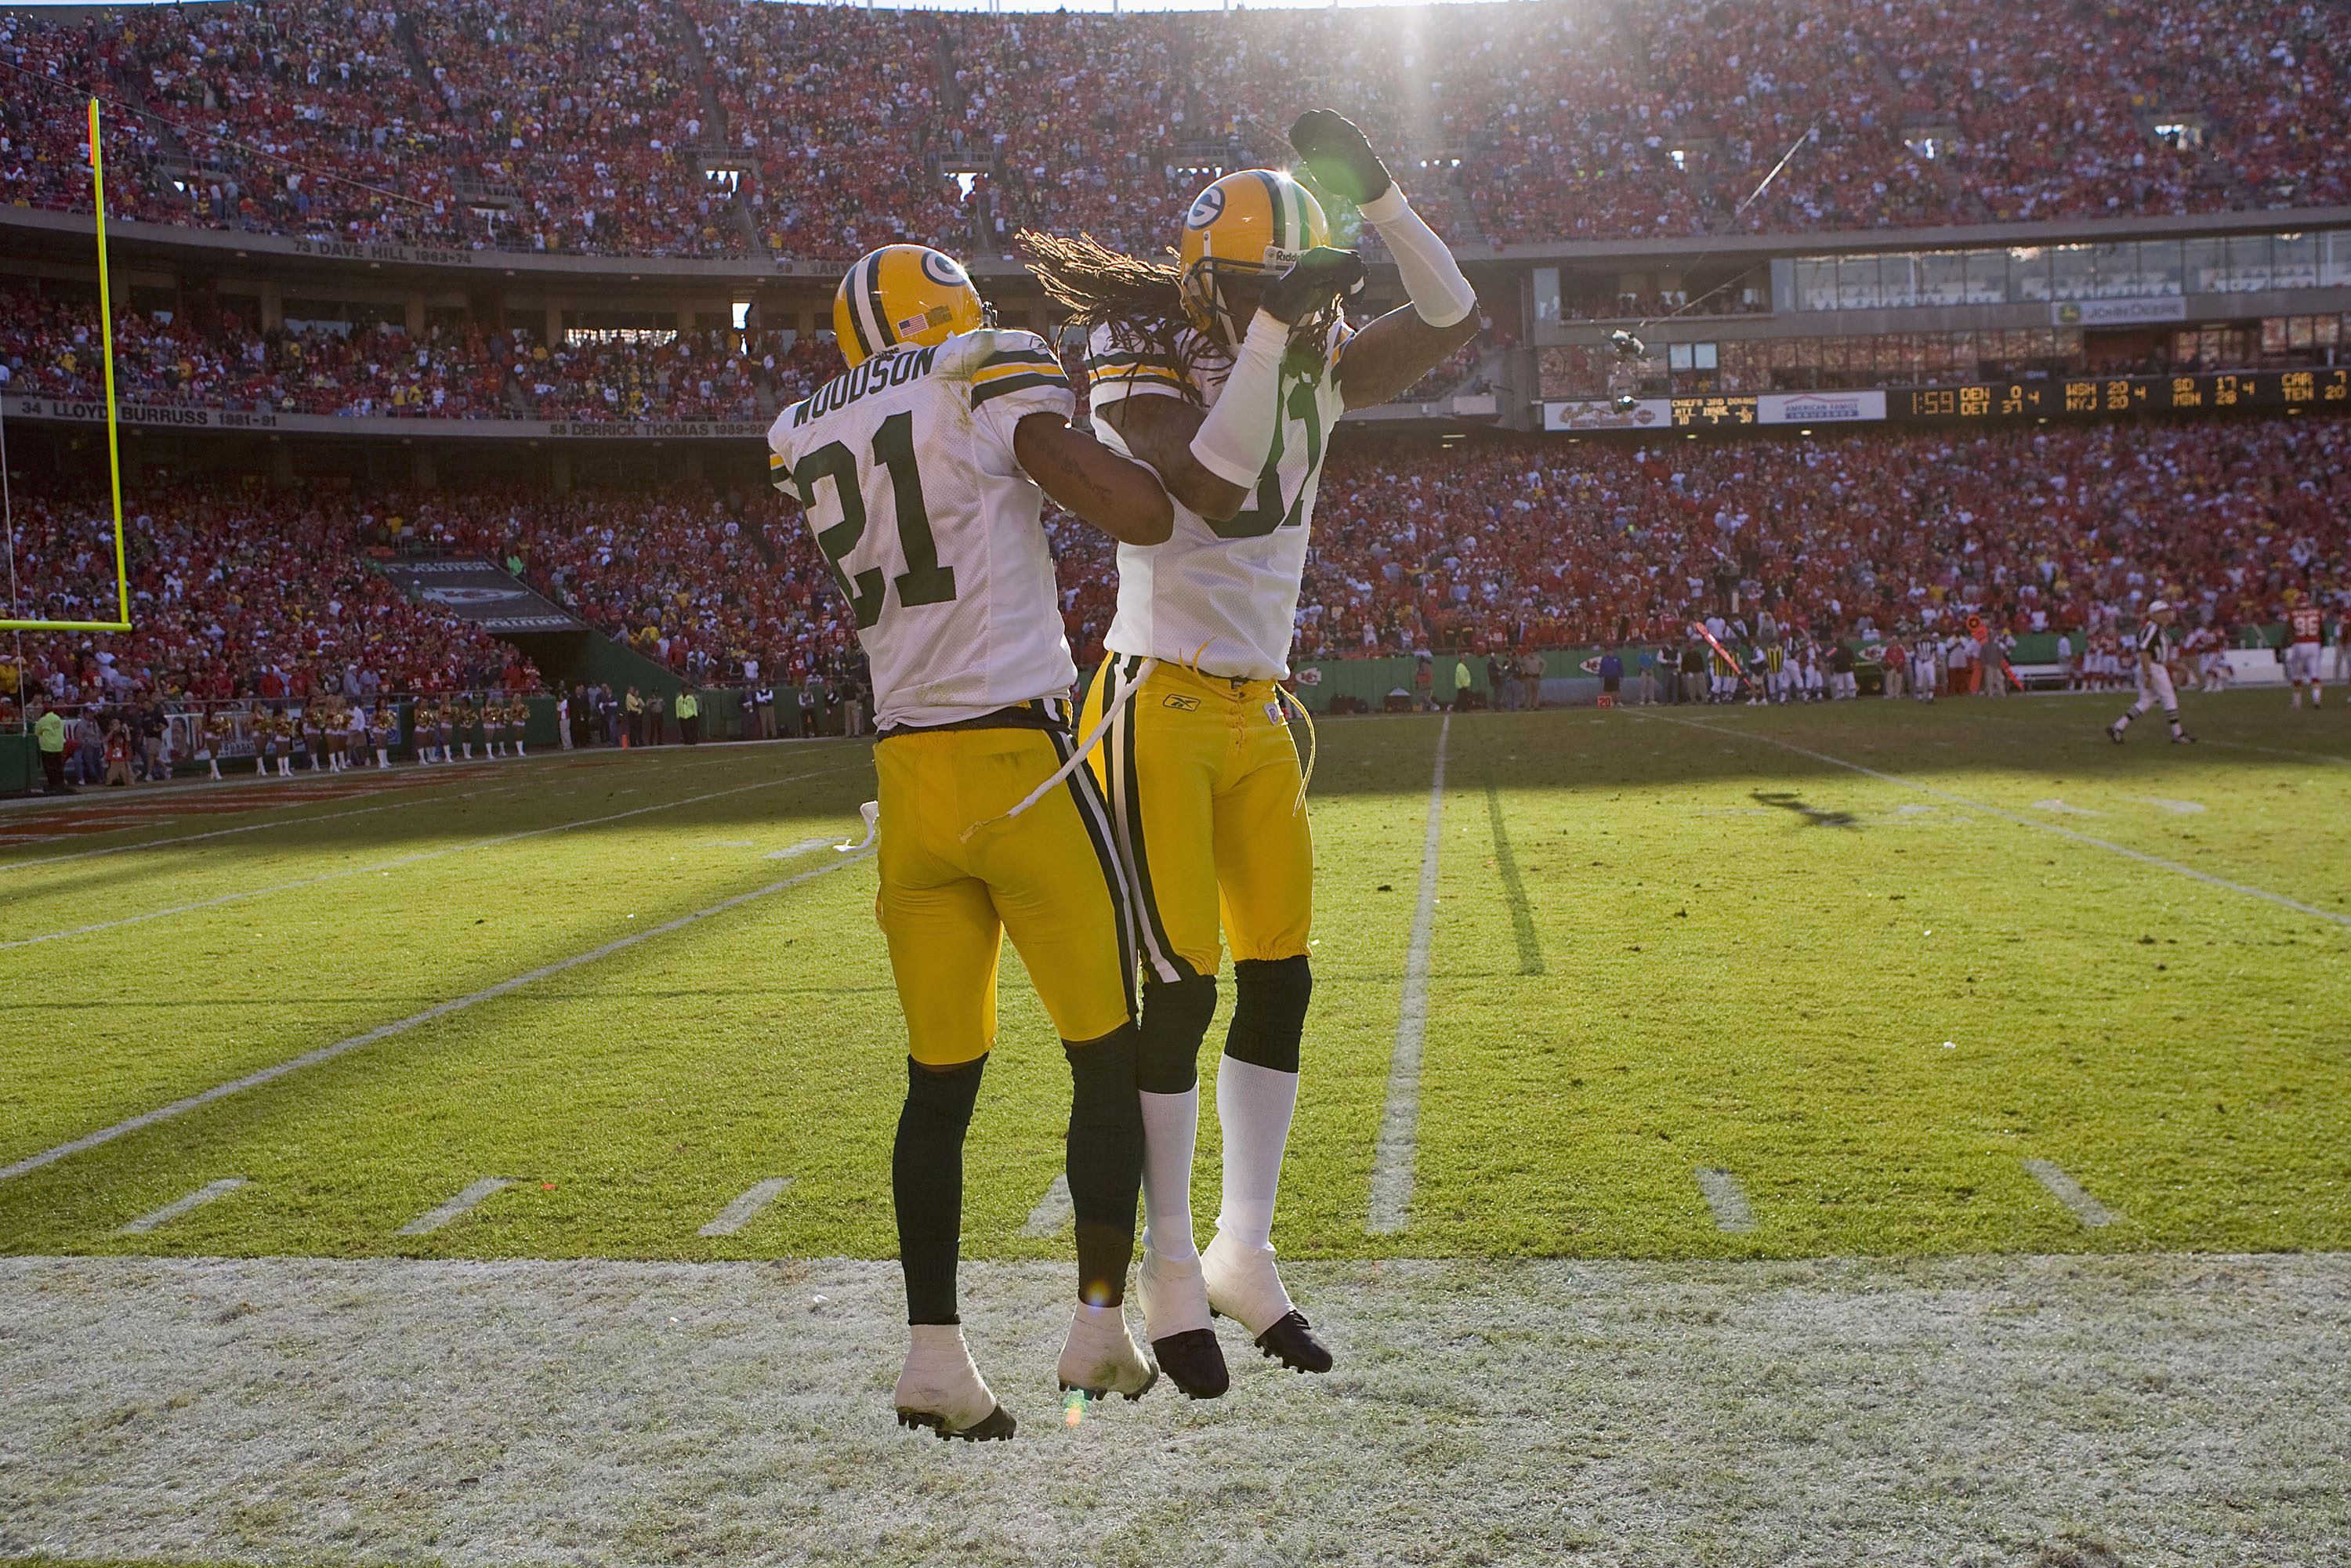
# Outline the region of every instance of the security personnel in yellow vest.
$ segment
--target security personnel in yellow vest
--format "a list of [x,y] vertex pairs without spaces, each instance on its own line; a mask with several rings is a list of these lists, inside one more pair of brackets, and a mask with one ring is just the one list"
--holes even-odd
[[674,710],[679,725],[683,743],[690,746],[697,744],[700,738],[699,699],[695,690],[688,686],[681,691],[675,702]]

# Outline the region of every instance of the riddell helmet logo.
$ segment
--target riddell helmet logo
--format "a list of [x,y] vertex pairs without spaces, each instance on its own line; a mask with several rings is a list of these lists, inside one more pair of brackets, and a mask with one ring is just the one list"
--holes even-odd
[[968,282],[967,275],[956,261],[941,253],[925,250],[922,256],[922,267],[925,276],[932,281],[947,287],[961,287]]
[[1186,219],[1187,226],[1196,229],[1204,229],[1215,222],[1224,210],[1225,201],[1223,191],[1213,185],[1201,193],[1190,208]]
[[1296,265],[1302,252],[1269,244],[1265,248],[1262,258],[1262,266],[1269,271],[1286,271]]

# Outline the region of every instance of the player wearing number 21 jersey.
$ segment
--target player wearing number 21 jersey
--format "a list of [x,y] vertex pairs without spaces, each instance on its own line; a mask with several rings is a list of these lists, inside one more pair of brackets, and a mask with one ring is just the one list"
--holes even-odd
[[779,415],[770,431],[771,469],[798,503],[852,612],[876,692],[880,919],[908,1027],[908,1088],[892,1164],[912,1341],[894,1397],[901,1424],[967,1438],[1009,1437],[1015,1426],[979,1375],[962,1337],[955,1289],[966,1134],[996,1029],[997,956],[1008,929],[1063,1041],[1074,1081],[1066,1162],[1079,1252],[1079,1301],[1059,1367],[1062,1387],[1138,1396],[1158,1375],[1131,1338],[1121,1309],[1131,1255],[1143,1150],[1136,1080],[1132,925],[1106,808],[1069,736],[1074,664],[1062,632],[1053,563],[1040,517],[1044,494],[1122,540],[1165,538],[1170,503],[1151,474],[1069,426],[1074,398],[1056,355],[1034,334],[995,329],[962,267],[940,252],[894,245],[861,258],[840,287],[834,321],[849,370]]
[[[1174,267],[1115,255],[1087,240],[1023,235],[1046,292],[1090,330],[1089,393],[1104,441],[1152,465],[1177,506],[1167,543],[1120,549],[1118,605],[1082,726],[1109,725],[1092,762],[1105,780],[1133,890],[1145,963],[1140,1074],[1146,1134],[1144,1256],[1137,1282],[1148,1335],[1168,1376],[1196,1398],[1221,1395],[1230,1381],[1209,1317],[1217,1312],[1241,1322],[1260,1352],[1301,1371],[1326,1372],[1333,1361],[1280,1281],[1270,1235],[1283,1153],[1297,1102],[1302,1039],[1311,997],[1311,840],[1282,690],[1321,472],[1341,413],[1395,395],[1477,334],[1476,297],[1443,244],[1415,214],[1354,125],[1318,110],[1292,126],[1291,142],[1321,187],[1353,201],[1386,244],[1411,303],[1351,332],[1340,311],[1366,275],[1353,253],[1329,247],[1321,202],[1301,181],[1279,170],[1239,170],[1201,190],[1187,211]],[[1216,1235],[1205,1251],[1196,1248],[1189,1198],[1197,1113],[1197,1054],[1216,1009],[1221,936],[1234,960],[1234,1004],[1217,1086],[1224,1179]]]

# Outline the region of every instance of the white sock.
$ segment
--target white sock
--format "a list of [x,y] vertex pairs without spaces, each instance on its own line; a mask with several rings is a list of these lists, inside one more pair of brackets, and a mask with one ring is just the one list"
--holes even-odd
[[1160,1257],[1179,1261],[1197,1256],[1190,1207],[1190,1187],[1195,1154],[1199,1096],[1196,1085],[1180,1093],[1140,1092],[1145,1143],[1143,1187],[1145,1217],[1144,1242]]
[[1219,1063],[1217,1103],[1223,1144],[1223,1188],[1217,1228],[1250,1247],[1267,1247],[1277,1198],[1284,1147],[1294,1113],[1299,1079],[1296,1073],[1282,1072],[1227,1056]]

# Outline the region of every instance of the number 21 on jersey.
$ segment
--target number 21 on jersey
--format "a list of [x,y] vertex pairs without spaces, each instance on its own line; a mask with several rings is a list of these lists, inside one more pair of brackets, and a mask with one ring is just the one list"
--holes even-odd
[[[857,630],[865,631],[881,620],[885,601],[884,571],[879,565],[851,573],[844,563],[864,538],[869,522],[857,455],[843,443],[834,440],[802,455],[790,474],[799,502],[811,517],[820,517],[815,490],[820,480],[831,479],[841,520],[816,533],[818,545],[853,611]],[[889,580],[903,609],[953,601],[956,596],[955,571],[940,564],[915,457],[912,412],[902,411],[883,419],[872,439],[872,462],[888,471],[900,552],[907,570]]]

